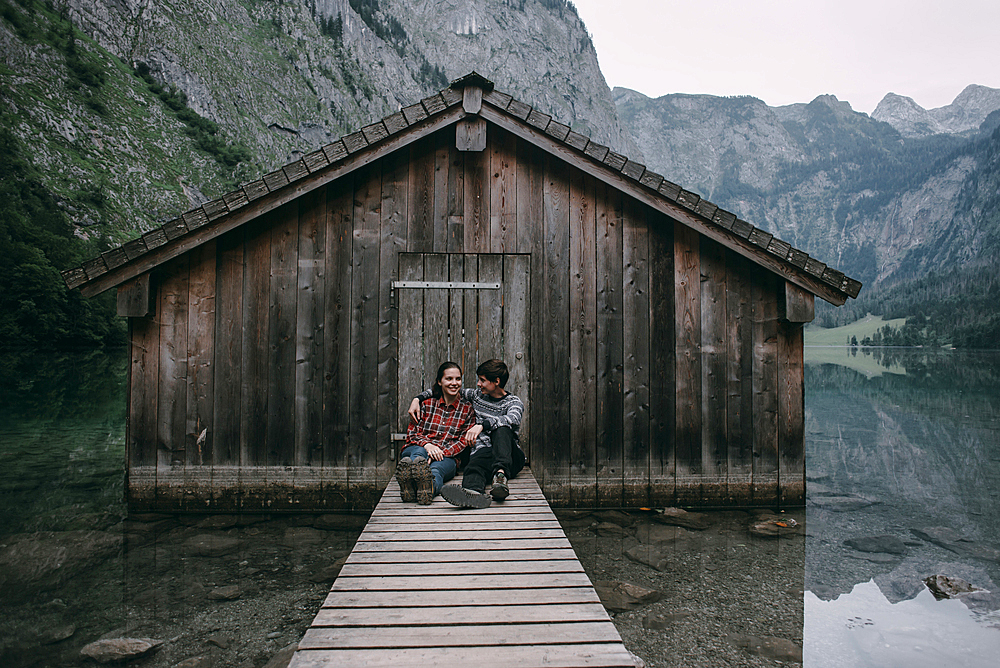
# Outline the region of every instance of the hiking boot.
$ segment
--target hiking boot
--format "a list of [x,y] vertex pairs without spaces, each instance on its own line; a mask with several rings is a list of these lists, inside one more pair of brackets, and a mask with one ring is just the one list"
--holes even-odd
[[415,488],[412,475],[413,463],[410,457],[404,457],[397,463],[396,475],[397,483],[399,484],[401,501],[407,503],[414,503],[417,499]]
[[420,458],[414,461],[411,470],[411,476],[416,492],[416,500],[419,505],[431,505],[434,495],[434,481],[428,460]]
[[507,479],[503,471],[498,471],[494,476],[490,493],[490,495],[494,501],[500,502],[507,498],[509,494],[509,488],[507,483]]
[[475,508],[480,509],[489,507],[492,500],[490,496],[486,494],[462,487],[456,484],[442,486],[441,491],[442,497],[451,504],[463,508]]

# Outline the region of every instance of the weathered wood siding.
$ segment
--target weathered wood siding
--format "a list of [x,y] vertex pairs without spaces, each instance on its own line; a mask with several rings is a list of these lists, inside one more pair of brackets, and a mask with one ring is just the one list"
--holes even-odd
[[443,130],[294,201],[159,268],[154,274],[155,314],[133,319],[129,406],[129,492],[137,507],[265,509],[372,506],[394,471],[392,432],[409,397],[399,396],[399,342],[409,324],[400,321],[390,281],[401,278],[400,253],[449,253],[440,269],[441,278],[475,265],[485,281],[489,254],[522,255],[530,278],[526,299],[505,287],[495,296],[528,320],[525,369],[513,362],[509,389],[527,400],[533,426],[524,440],[535,476],[553,504],[591,506],[802,504],[804,498],[802,325],[778,319],[785,308],[784,282],[775,275],[528,143],[490,124],[485,152],[458,152],[453,129]]

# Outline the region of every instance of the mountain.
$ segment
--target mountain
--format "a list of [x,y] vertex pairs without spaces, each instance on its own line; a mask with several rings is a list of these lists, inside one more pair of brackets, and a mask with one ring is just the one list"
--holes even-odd
[[[0,340],[75,340],[79,332],[61,326],[68,319],[111,337],[116,330],[55,284],[58,269],[128,239],[446,86],[473,69],[493,80],[500,89],[552,113],[555,118],[866,283],[859,299],[838,310],[838,318],[897,310],[907,316],[922,303],[953,304],[957,295],[979,295],[963,302],[971,328],[978,313],[996,312],[992,266],[999,260],[1000,90],[970,85],[947,107],[925,110],[908,98],[889,93],[870,117],[829,94],[806,103],[771,108],[756,98],[672,94],[654,100],[632,90],[607,88],[587,28],[567,0],[0,0],[0,143],[9,159],[0,171],[0,254],[14,258],[15,271],[0,274]],[[63,312],[37,315],[55,302]]]
[[130,239],[207,200],[216,198],[314,149],[446,87],[451,80],[476,70],[519,99],[551,111],[556,119],[624,154],[639,156],[638,149],[620,123],[587,30],[567,0],[130,0],[0,0],[0,255],[8,266],[0,275],[0,338],[5,348],[120,344],[124,340],[122,320],[116,317],[113,293],[87,300],[64,286],[58,272]]
[[[617,88],[612,92],[622,121],[630,129],[650,168],[706,197],[866,283],[868,293],[940,271],[992,262],[996,259],[995,239],[999,227],[984,184],[996,182],[995,130],[1000,118],[1000,90],[970,85],[950,106],[928,112],[908,101],[902,113],[898,96],[888,95],[873,117],[854,111],[849,104],[827,94],[807,103],[773,108],[752,97],[725,98],[703,95],[669,95],[653,99],[631,90]],[[939,132],[916,131],[932,121]]]
[[625,154],[636,155],[639,151],[620,123],[586,28],[567,0],[247,0],[239,3],[220,0],[71,0],[56,5],[38,0],[3,1],[0,46],[4,54],[0,114],[42,173],[42,178],[81,233],[122,241],[298,157],[447,86],[450,81],[475,70],[492,79],[500,89],[550,111],[556,119]]
[[890,93],[881,100],[872,114],[873,118],[890,124],[905,137],[925,137],[937,134],[962,134],[976,131],[991,113],[1000,108],[1000,90],[977,85],[969,85],[956,97],[952,104],[929,110],[922,108],[911,98]]

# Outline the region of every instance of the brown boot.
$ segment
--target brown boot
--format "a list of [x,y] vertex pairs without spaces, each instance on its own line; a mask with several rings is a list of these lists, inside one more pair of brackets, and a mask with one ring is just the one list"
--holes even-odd
[[416,500],[419,505],[431,505],[434,495],[434,491],[433,476],[427,459],[420,459],[413,462],[411,469],[411,475],[416,491]]
[[405,457],[400,459],[397,465],[396,474],[397,483],[399,484],[401,501],[408,503],[414,503],[417,499],[416,490],[413,479],[413,463],[410,457]]

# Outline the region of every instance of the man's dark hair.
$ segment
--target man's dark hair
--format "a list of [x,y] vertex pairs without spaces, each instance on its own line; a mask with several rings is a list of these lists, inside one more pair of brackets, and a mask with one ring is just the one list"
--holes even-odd
[[476,372],[477,376],[482,376],[492,382],[496,382],[502,388],[504,388],[509,378],[509,373],[507,365],[502,361],[498,359],[490,359],[480,364],[477,368]]

